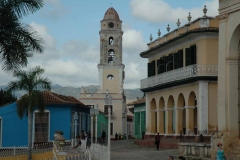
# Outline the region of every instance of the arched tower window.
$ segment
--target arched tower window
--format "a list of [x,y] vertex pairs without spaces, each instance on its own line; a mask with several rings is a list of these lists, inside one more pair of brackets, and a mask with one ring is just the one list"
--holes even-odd
[[108,63],[114,63],[114,61],[115,53],[113,49],[110,49],[108,52]]
[[114,43],[114,38],[113,37],[109,37],[109,45],[113,45]]

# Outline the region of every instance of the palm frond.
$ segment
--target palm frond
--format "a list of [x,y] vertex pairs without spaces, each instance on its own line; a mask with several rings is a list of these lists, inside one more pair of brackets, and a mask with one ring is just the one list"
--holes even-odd
[[27,94],[23,96],[17,101],[17,111],[18,115],[20,118],[21,120],[25,114],[26,116],[28,112],[29,102],[29,97]]
[[37,66],[33,68],[29,71],[29,75],[31,76],[31,79],[37,78],[39,75],[43,74],[45,70],[41,68],[39,67],[41,66]]
[[38,78],[34,84],[34,88],[36,89],[40,89],[38,88],[42,89],[51,90],[51,83],[52,85],[51,81],[47,78],[38,77]]
[[25,25],[21,23],[20,23],[19,19],[11,8],[12,6],[8,4],[11,1],[13,5],[17,0],[1,0],[0,3],[0,17],[1,21],[0,26],[0,59],[3,63],[2,65],[2,69],[6,71],[10,71],[16,70],[28,64],[28,58],[32,56],[34,52],[39,53],[43,53],[42,39],[38,36],[36,31],[29,25]]
[[33,13],[40,9],[43,5],[43,0],[5,0],[5,5],[9,6],[14,11],[17,16],[21,18],[22,17],[27,15],[31,13]]

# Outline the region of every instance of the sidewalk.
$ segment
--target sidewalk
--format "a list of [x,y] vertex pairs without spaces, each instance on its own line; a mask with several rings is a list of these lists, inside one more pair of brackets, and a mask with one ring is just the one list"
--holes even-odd
[[168,156],[171,155],[178,155],[178,153],[177,149],[160,149],[158,152],[155,147],[145,147],[134,144],[134,141],[136,140],[118,140],[116,141],[111,141],[111,159],[114,160],[156,160],[167,160]]

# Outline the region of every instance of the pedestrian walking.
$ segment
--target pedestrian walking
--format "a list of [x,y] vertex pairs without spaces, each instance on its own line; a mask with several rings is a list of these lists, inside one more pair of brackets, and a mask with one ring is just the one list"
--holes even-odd
[[158,132],[157,135],[155,137],[155,141],[156,149],[159,150],[160,138],[160,136]]

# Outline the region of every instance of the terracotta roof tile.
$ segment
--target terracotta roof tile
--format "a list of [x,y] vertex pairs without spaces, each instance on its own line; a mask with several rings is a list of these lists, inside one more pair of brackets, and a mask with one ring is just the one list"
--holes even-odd
[[43,96],[46,103],[49,104],[49,103],[52,104],[77,104],[85,106],[84,104],[75,98],[71,96],[58,95],[58,94],[48,91],[42,91]]
[[105,13],[104,18],[106,20],[107,19],[120,20],[119,16],[115,9],[113,7],[109,8]]
[[136,101],[130,102],[132,103],[126,104],[129,106],[139,104],[144,104],[146,100],[145,96],[144,98],[139,99]]

